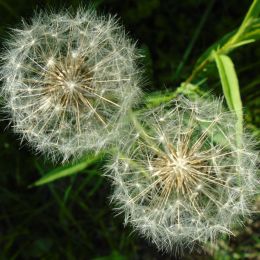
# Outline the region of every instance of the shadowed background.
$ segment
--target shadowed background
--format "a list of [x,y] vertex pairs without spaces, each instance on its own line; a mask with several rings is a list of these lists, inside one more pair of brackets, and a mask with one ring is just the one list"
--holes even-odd
[[[107,180],[101,176],[103,161],[76,175],[39,188],[28,188],[28,186],[39,178],[47,171],[56,167],[40,156],[33,154],[28,147],[19,145],[18,137],[12,133],[7,121],[1,121],[0,152],[0,259],[124,259],[178,259],[157,252],[155,248],[132,232],[131,228],[123,226],[122,216],[115,217],[109,203],[110,187]],[[241,0],[238,5],[237,0],[188,0],[184,1],[170,0],[98,0],[90,2],[99,12],[116,14],[132,38],[136,39],[145,56],[144,60],[145,76],[148,82],[143,89],[148,93],[152,90],[174,89],[189,76],[198,57],[212,44],[226,34],[239,26],[251,2],[247,0]],[[240,82],[242,99],[246,114],[246,124],[259,136],[260,117],[259,112],[260,95],[259,84],[260,53],[259,42],[246,47],[239,49],[232,54]],[[8,28],[18,26],[22,17],[27,20],[37,10],[48,8],[58,10],[62,7],[77,8],[80,4],[88,7],[89,1],[71,1],[0,0],[0,45],[3,52],[3,40],[8,38]],[[259,259],[260,241],[260,221],[256,217],[247,224],[247,230],[237,232],[237,237],[220,243],[218,250],[211,257],[205,253],[185,257],[192,259]],[[211,66],[206,73],[209,78],[204,90],[210,90],[215,94],[221,94],[221,88],[215,68]]]

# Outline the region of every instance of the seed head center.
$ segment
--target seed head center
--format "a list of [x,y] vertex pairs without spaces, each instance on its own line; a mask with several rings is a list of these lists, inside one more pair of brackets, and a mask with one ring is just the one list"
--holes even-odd
[[153,176],[159,179],[160,183],[159,185],[165,189],[169,190],[169,192],[174,191],[181,192],[179,193],[185,194],[189,193],[197,184],[198,179],[199,176],[194,177],[194,173],[196,173],[198,165],[196,163],[197,158],[195,158],[183,155],[178,155],[175,153],[170,156],[157,158],[152,162]]
[[69,92],[72,92],[70,93],[74,92],[76,86],[76,82],[74,81],[65,81],[64,84],[66,88],[67,88]]
[[44,74],[46,82],[46,89],[45,93],[52,96],[56,102],[59,102],[62,107],[67,107],[72,108],[77,111],[87,106],[90,110],[93,102],[94,102],[92,94],[94,90],[91,79],[92,75],[86,65],[85,58],[79,56],[75,57],[76,56],[67,55],[67,56],[56,59],[52,57],[48,60],[47,65],[47,69]]
[[185,169],[188,163],[188,162],[185,158],[181,157],[179,157],[173,162],[175,163],[173,163],[176,168]]

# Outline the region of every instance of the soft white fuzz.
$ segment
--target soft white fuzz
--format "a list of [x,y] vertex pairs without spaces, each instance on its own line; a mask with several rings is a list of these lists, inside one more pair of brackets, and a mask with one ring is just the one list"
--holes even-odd
[[241,223],[242,217],[250,213],[250,201],[258,183],[255,167],[257,156],[252,150],[252,142],[244,135],[237,146],[236,131],[236,119],[234,114],[224,111],[221,101],[217,100],[212,101],[199,99],[193,102],[182,97],[177,100],[148,112],[139,115],[140,124],[134,117],[134,127],[129,131],[126,139],[122,141],[120,150],[108,167],[112,174],[114,189],[112,200],[117,206],[117,210],[125,214],[125,223],[130,223],[137,231],[157,245],[159,249],[170,251],[178,251],[193,247],[195,243],[201,243],[213,242],[219,234],[232,234],[231,228],[237,223]]
[[22,29],[13,29],[10,40],[6,43],[6,49],[2,56],[2,65],[0,71],[4,83],[2,93],[5,98],[7,111],[10,116],[15,132],[20,133],[31,145],[35,149],[48,155],[55,160],[60,159],[65,161],[71,158],[77,158],[87,151],[92,150],[98,151],[112,139],[117,137],[119,126],[118,120],[126,113],[136,100],[140,92],[138,87],[140,76],[140,71],[136,65],[136,61],[139,57],[134,44],[127,38],[124,31],[113,17],[98,16],[94,11],[79,9],[74,16],[65,11],[60,13],[39,13],[28,23],[23,22]]

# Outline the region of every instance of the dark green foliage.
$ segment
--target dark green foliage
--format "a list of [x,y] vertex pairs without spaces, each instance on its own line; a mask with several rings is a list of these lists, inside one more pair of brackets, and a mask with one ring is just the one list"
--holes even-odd
[[[157,252],[155,248],[123,226],[121,217],[115,217],[109,204],[110,188],[108,180],[102,176],[104,159],[78,174],[41,187],[27,188],[46,172],[53,169],[57,166],[34,154],[24,146],[20,149],[18,138],[11,133],[11,127],[7,127],[8,121],[1,121],[0,152],[0,259],[92,259],[99,260],[150,259],[175,259]],[[116,14],[143,51],[145,55],[144,63],[146,76],[149,82],[145,89],[148,93],[152,90],[173,90],[189,77],[198,58],[209,46],[240,25],[251,1],[245,0],[238,1],[190,0],[183,1],[171,0],[125,0],[93,0],[92,4],[100,11]],[[248,127],[259,137],[260,115],[260,78],[259,74],[260,62],[260,54],[259,41],[232,53],[232,59],[235,65],[240,83],[241,98],[246,112],[245,120]],[[70,0],[66,1],[42,0],[0,0],[0,39],[8,38],[8,27],[14,27],[20,23],[21,17],[28,19],[35,11],[46,7],[56,9],[70,6],[89,5],[88,1]],[[259,218],[248,224],[251,231],[241,232],[237,239],[225,240],[215,252],[215,259],[258,259],[260,247]],[[218,95],[222,90],[215,65],[211,64],[203,74],[196,78],[195,82],[201,81],[207,73],[208,79],[201,87]],[[208,255],[187,256],[187,259],[214,259]],[[0,45],[3,49],[2,40]]]

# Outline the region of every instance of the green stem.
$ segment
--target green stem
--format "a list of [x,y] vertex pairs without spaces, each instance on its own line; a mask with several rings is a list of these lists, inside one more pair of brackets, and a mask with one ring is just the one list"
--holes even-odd
[[153,140],[154,138],[148,135],[144,129],[138,121],[134,113],[132,111],[130,115],[132,121],[134,125],[137,130],[137,131],[143,139],[156,153],[161,154],[162,154],[161,150],[158,147]]
[[[237,31],[221,48],[212,51],[217,55],[226,54],[233,50],[235,48],[239,46],[240,38],[248,27],[249,27],[251,22],[253,18],[258,16],[260,12],[260,0],[254,0],[249,9],[243,21]],[[200,72],[211,62],[214,61],[214,57],[211,53],[208,57],[197,66],[195,68],[192,72],[191,74],[184,83],[184,85],[186,85],[192,82],[192,81],[197,75]],[[248,43],[252,42],[252,40],[247,40]]]

